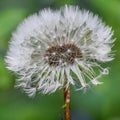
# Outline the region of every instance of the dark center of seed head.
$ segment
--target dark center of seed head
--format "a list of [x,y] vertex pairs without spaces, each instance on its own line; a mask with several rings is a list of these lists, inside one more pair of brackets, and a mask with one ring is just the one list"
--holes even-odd
[[79,48],[74,44],[64,44],[60,46],[59,45],[53,46],[47,49],[44,56],[45,62],[49,64],[51,66],[66,66],[68,64],[72,64],[74,63],[76,58],[82,58],[82,54],[80,48]]

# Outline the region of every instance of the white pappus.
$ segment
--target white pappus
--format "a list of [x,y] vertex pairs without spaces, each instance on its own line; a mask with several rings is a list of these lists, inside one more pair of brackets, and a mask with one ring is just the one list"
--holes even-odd
[[66,6],[58,10],[54,11],[50,9],[45,9],[36,14],[33,15],[24,20],[22,24],[21,24],[13,34],[7,54],[5,60],[7,64],[7,68],[12,71],[13,71],[19,75],[19,77],[16,81],[16,86],[22,88],[30,97],[34,96],[38,92],[42,92],[43,94],[52,93],[59,89],[64,88],[64,86],[68,86],[73,85],[77,87],[77,89],[85,88],[90,83],[97,85],[103,83],[98,80],[103,75],[108,74],[109,72],[108,68],[103,68],[101,64],[113,60],[113,56],[111,48],[112,48],[114,40],[112,37],[113,36],[113,32],[109,26],[106,26],[98,16],[94,15],[90,12],[85,10],[81,10],[75,6]]

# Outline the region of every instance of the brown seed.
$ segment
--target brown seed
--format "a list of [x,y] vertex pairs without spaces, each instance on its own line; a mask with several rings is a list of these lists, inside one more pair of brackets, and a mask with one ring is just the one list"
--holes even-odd
[[51,66],[62,66],[66,63],[69,64],[73,64],[75,60],[75,58],[82,58],[82,54],[80,48],[79,48],[74,44],[70,43],[72,44],[64,44],[60,46],[59,45],[53,46],[47,49],[45,54],[44,57],[47,58],[45,57],[49,58],[46,60],[45,58],[45,62],[49,64]]

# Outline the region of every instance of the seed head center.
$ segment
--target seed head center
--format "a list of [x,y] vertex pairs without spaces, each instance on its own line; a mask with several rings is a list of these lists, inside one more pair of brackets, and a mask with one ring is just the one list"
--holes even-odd
[[53,46],[47,49],[44,56],[45,62],[49,64],[51,66],[66,66],[68,64],[72,64],[74,63],[76,58],[82,58],[82,54],[80,48],[79,48],[74,44],[62,44],[64,45],[59,45]]

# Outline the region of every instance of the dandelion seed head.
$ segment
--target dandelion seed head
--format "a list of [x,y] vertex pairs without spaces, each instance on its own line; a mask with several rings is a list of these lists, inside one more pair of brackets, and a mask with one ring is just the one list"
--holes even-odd
[[90,82],[94,85],[97,85],[103,83],[98,80],[104,75],[109,74],[109,69],[104,67],[99,63],[104,63],[113,60],[112,48],[114,40],[112,37],[113,33],[111,27],[105,25],[99,17],[90,12],[85,10],[81,10],[75,6],[66,6],[58,10],[54,11],[50,9],[45,9],[36,14],[33,15],[24,20],[22,24],[18,26],[17,30],[13,33],[8,51],[6,57],[7,68],[12,71],[13,71],[19,75],[19,77],[16,81],[16,86],[24,90],[30,97],[35,96],[36,92],[40,92],[44,94],[51,93],[55,92],[56,90],[64,88],[66,82],[66,87],[72,85],[76,86],[78,90],[86,89]]

